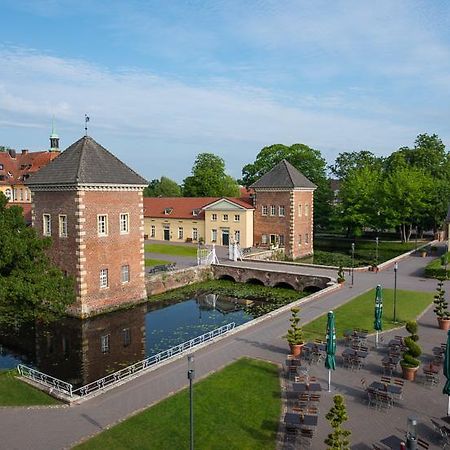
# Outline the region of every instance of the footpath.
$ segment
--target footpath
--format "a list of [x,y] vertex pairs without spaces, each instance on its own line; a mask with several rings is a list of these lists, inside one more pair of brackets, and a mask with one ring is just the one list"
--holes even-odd
[[[187,360],[183,357],[79,405],[54,407],[12,408],[0,408],[0,449],[19,449],[48,450],[69,448],[78,442],[105,429],[139,411],[148,407],[187,386]],[[195,357],[196,381],[244,356],[264,359],[282,364],[289,349],[283,337],[287,329],[290,312],[288,311],[223,339],[196,352]],[[377,273],[369,272],[355,272],[353,286],[347,281],[342,288],[303,304],[301,313],[302,323],[308,322],[381,283],[386,288],[394,288],[394,273],[391,267]],[[401,261],[397,275],[397,289],[403,289],[425,291],[435,291],[436,281],[423,278],[423,268],[432,259],[418,257],[413,255]]]

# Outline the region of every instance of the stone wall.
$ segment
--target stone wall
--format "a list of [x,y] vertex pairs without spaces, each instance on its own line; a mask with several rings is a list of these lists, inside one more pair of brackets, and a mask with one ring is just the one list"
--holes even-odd
[[146,283],[147,295],[149,296],[158,294],[198,282],[206,281],[213,278],[213,275],[211,267],[205,266],[199,266],[180,270],[167,272],[163,272],[146,276]]

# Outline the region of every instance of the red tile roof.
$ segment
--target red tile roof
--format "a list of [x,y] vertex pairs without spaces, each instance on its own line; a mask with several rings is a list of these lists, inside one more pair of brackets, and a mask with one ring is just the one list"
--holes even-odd
[[14,158],[14,152],[0,152],[0,184],[7,185],[22,184],[25,176],[36,172],[61,154],[59,152],[40,151],[38,152],[28,152],[16,153]]
[[[221,199],[221,197],[144,197],[144,217],[182,219],[204,219],[204,213],[203,208]],[[247,209],[253,209],[252,205],[238,198],[225,198],[238,205]],[[167,215],[164,210],[173,210]],[[194,209],[198,211],[198,215],[193,214]]]

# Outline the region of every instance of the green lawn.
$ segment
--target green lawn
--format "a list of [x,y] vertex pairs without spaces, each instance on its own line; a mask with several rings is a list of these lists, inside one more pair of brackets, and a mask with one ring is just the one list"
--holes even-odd
[[[364,329],[368,329],[370,333],[375,332],[373,328],[374,318],[374,309],[375,289],[372,290],[357,297],[345,304],[335,310],[337,337],[341,338],[345,330],[358,327]],[[397,299],[396,304],[397,320],[402,323],[410,320],[414,320],[432,301],[434,296],[434,292],[419,292],[413,291],[397,290]],[[304,336],[306,341],[325,337],[327,317],[326,314],[303,326]],[[393,298],[394,290],[390,289],[383,289],[383,329],[387,330],[399,325],[393,324]]]
[[[237,449],[275,449],[276,435],[281,408],[281,395],[277,367],[270,363],[244,358],[194,384],[194,408],[195,448],[220,450]],[[102,433],[76,448],[83,449],[140,449],[185,449],[189,447],[189,399],[188,390],[183,390],[141,413]]]
[[6,370],[4,371],[0,371],[0,406],[17,406],[40,405],[52,405],[60,403],[55,399],[25,383],[16,378],[16,372],[13,370]]
[[167,260],[155,259],[145,259],[145,266],[148,267],[153,267],[159,265],[164,265],[171,264],[172,262]]
[[152,253],[156,253],[172,255],[180,256],[193,257],[197,256],[197,246],[182,246],[163,244],[145,244],[145,252]]

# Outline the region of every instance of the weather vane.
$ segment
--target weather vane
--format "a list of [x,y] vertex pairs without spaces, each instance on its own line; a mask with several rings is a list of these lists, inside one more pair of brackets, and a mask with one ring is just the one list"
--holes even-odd
[[86,113],[85,116],[85,136],[87,136],[88,135],[87,130],[88,130],[88,126],[87,125],[90,120],[90,118]]

